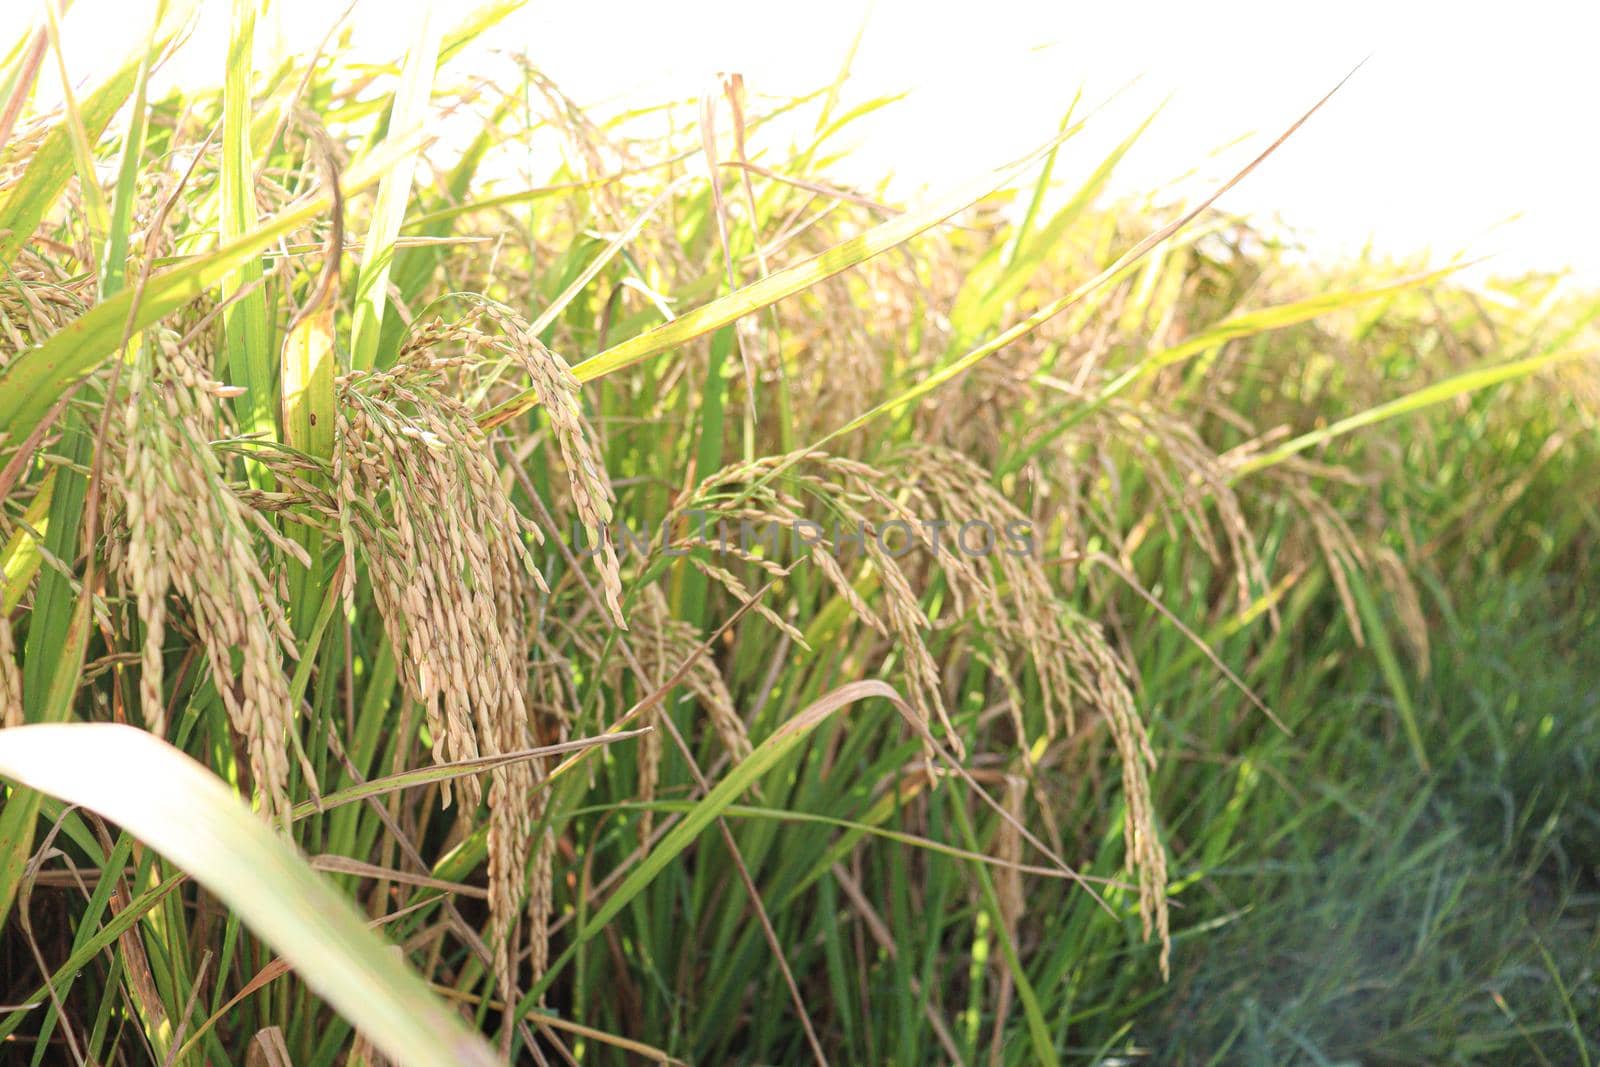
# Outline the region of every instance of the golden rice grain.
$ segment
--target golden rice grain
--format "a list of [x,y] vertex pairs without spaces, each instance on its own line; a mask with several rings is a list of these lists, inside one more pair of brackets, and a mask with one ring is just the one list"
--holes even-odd
[[258,560],[255,537],[262,535],[281,551],[305,560],[302,549],[263,526],[230,487],[211,443],[222,423],[216,397],[222,387],[208,376],[198,359],[166,335],[150,337],[127,372],[127,399],[120,424],[113,420],[113,447],[121,450],[121,463],[107,468],[125,506],[128,537],[121,565],[145,629],[140,678],[141,705],[147,728],[161,736],[166,730],[163,676],[168,591],[175,588],[189,605],[232,725],[246,740],[251,770],[269,818],[286,827],[289,814],[287,754],[295,718],[283,661],[297,655],[278,591]]
[[[482,350],[451,357],[445,348],[469,343],[512,355],[539,385],[568,465],[575,505],[584,523],[602,531],[610,519],[609,487],[576,402],[576,383],[559,360],[539,346],[518,319],[498,307],[486,306],[483,312],[502,329],[498,336],[434,320],[413,333],[392,369],[347,375],[339,380],[333,468],[334,500],[346,555],[345,596],[353,596],[357,552],[366,560],[373,594],[396,656],[399,675],[408,694],[423,707],[437,761],[460,760],[521,750],[535,744],[529,654],[539,594],[548,593],[527,545],[543,535],[517,512],[495,468],[490,444],[469,409],[456,398],[447,375],[482,363]],[[517,762],[491,770],[488,796],[490,937],[502,987],[511,988],[520,902],[526,892],[535,973],[543,970],[555,838],[546,830],[533,840],[545,803],[540,763]],[[620,575],[609,546],[601,565],[614,621],[620,622]],[[476,779],[464,778],[458,786],[471,808],[482,799]]]
[[[930,644],[933,634],[970,611],[993,640],[985,653],[1010,704],[1019,749],[1026,754],[1037,741],[1072,733],[1087,716],[1105,724],[1118,751],[1126,806],[1124,826],[1127,863],[1138,879],[1140,915],[1146,934],[1161,940],[1163,968],[1170,948],[1166,894],[1166,858],[1151,806],[1149,776],[1155,757],[1137,711],[1124,664],[1098,628],[1062,602],[1037,551],[1009,551],[997,544],[984,553],[961,541],[963,523],[979,522],[998,538],[1005,530],[1029,525],[1027,516],[995,488],[988,473],[961,453],[932,446],[913,446],[893,456],[890,470],[822,452],[770,457],[727,467],[702,483],[677,509],[680,516],[694,507],[731,521],[766,521],[792,527],[806,518],[795,493],[805,493],[849,531],[859,531],[862,561],[876,577],[876,603],[868,606],[838,555],[842,543],[809,538],[804,552],[863,623],[890,639],[909,703],[942,729],[946,743],[962,759],[964,742],[946,707],[945,686]],[[1023,713],[1013,651],[1033,666],[1041,701],[1042,731],[1031,737]],[[933,620],[924,609],[922,591],[933,574],[943,575],[951,615]],[[915,555],[889,543],[889,522],[925,551]],[[694,563],[731,590],[720,568]]]

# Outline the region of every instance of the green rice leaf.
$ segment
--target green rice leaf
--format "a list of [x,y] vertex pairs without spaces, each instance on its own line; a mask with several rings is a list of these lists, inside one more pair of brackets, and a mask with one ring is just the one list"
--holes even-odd
[[[236,404],[241,431],[276,441],[278,402],[274,391],[275,357],[259,258],[248,258],[222,278],[224,355],[229,383],[244,389]],[[223,246],[247,236],[257,227],[255,177],[251,146],[251,93],[257,0],[234,0],[223,95],[220,233]],[[263,486],[267,479],[258,464],[248,464],[253,482]]]
[[[371,369],[379,360],[379,342],[388,295],[388,282],[398,238],[410,195],[417,152],[400,155],[380,181],[355,292],[356,309],[351,344],[352,368],[359,370]],[[403,131],[420,129],[425,120],[438,56],[440,39],[437,24],[429,8],[422,7],[416,39],[407,55],[388,128]]]
[[[846,684],[823,696],[786,721],[739,763],[682,817],[667,835],[641,860],[590,917],[561,958],[550,967],[550,976],[584,942],[598,933],[674,859],[742,795],[831,716],[844,707],[876,696],[900,703],[899,693],[886,683],[874,679]],[[537,1000],[537,987],[519,1009],[530,1010]]]
[[1595,355],[1593,350],[1571,349],[1544,353],[1488,367],[1478,368],[1430,385],[1399,398],[1380,404],[1299,436],[1238,466],[1232,477],[1241,478],[1277,464],[1299,453],[1355,431],[1390,419],[1410,414],[1454,398],[1529,376],[1553,365]]

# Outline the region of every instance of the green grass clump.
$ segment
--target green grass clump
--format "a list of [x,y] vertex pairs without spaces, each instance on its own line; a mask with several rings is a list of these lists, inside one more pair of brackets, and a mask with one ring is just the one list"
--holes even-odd
[[1354,670],[1327,705],[1342,721],[1325,766],[1306,765],[1278,816],[1294,833],[1244,844],[1213,876],[1219,927],[1197,945],[1190,981],[1176,981],[1167,1004],[1153,1015],[1160,1046],[1180,1061],[1264,1063],[1585,1062],[1600,1026],[1593,956],[1600,898],[1594,878],[1594,782],[1583,766],[1594,754],[1594,613],[1560,610],[1558,591],[1512,583],[1450,623],[1424,690],[1430,748],[1440,766],[1436,776],[1394,774],[1397,747],[1382,741],[1381,680]]
[[333,53],[253,70],[254,0],[235,0],[227,77],[221,90],[152,97],[148,74],[182,39],[185,11],[169,12],[126,66],[47,114],[29,103],[59,30],[30,32],[0,71],[0,498],[1,1041],[9,1062],[165,1063],[592,1062],[1587,1063],[1595,1052],[1596,676],[1597,300],[1545,276],[1467,286],[1453,272],[1371,262],[1312,266],[1211,203],[1110,200],[1105,186],[1137,132],[1073,188],[1051,178],[1078,122],[1027,158],[919,208],[832,179],[841,130],[890,101],[762,98],[731,77],[703,101],[593,119],[522,58],[484,74],[458,58],[508,7],[424,29],[393,68],[355,68]]

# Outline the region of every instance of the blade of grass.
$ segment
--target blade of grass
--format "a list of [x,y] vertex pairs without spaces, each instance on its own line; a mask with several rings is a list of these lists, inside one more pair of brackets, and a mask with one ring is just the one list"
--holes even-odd
[[[351,365],[354,370],[366,370],[388,361],[380,358],[379,343],[388,295],[388,282],[397,240],[411,193],[417,151],[398,156],[380,182],[355,291],[356,308],[351,343]],[[435,19],[426,4],[419,9],[419,20],[413,45],[408,51],[390,120],[390,131],[421,129],[426,117],[441,42]]]
[[881,681],[868,680],[845,684],[822,697],[785,722],[712,788],[635,867],[589,918],[559,958],[553,962],[544,980],[528,993],[517,1009],[523,1013],[535,1006],[539,995],[580,946],[597,934],[675,858],[768,771],[842,707],[878,696],[899,702],[899,692]]
[[148,79],[156,51],[156,36],[165,14],[166,5],[164,1],[158,4],[148,32],[138,67],[127,129],[110,211],[110,223],[99,269],[101,296],[120,291],[125,286],[130,235],[140,167],[145,147],[149,118],[147,103]]
[[[972,863],[972,869],[979,886],[983,903],[1023,1009],[1035,1062],[1048,1065],[1060,1062],[1037,994],[1025,971],[1014,939],[1008,928],[990,872],[984,864]],[[947,793],[947,805],[953,813],[969,851],[978,851],[977,836],[963,801],[951,791]]]
[[[56,4],[47,2],[44,6],[47,14],[46,26],[59,71],[63,101],[63,123],[67,131],[75,169],[79,178],[79,189],[92,245],[98,250],[109,228],[109,212],[95,168],[93,146],[68,73],[61,40],[60,16]],[[143,56],[138,64],[140,80],[147,69],[148,56]]]
[[[1099,197],[1117,166],[1159,116],[1159,110],[1152,113],[1126,138],[1101,160],[1092,173],[1040,231],[1023,240],[1024,228],[1019,226],[1016,254],[1008,258],[1002,252],[996,259],[996,273],[977,271],[964,283],[950,314],[956,342],[969,341],[997,323],[1006,304],[1022,293],[1048,255],[1071,227]],[[1083,124],[1070,122],[1070,116],[1063,124],[1063,134],[1075,133]],[[1036,200],[1029,208],[1030,215],[1036,206]],[[1053,162],[1054,152],[1046,161]]]
[[[88,639],[88,611],[94,591],[88,586],[75,593],[72,578],[54,566],[45,571],[36,590],[23,662],[24,719],[29,722],[61,721],[69,712]],[[70,561],[77,556],[81,518],[88,490],[88,480],[84,471],[92,457],[93,437],[82,412],[72,411],[66,419],[66,434],[54,453],[68,462],[58,469],[51,500],[44,549],[57,559]],[[40,797],[29,789],[14,789],[0,814],[0,922],[7,917],[16,898],[32,850]]]
[[25,529],[20,524],[8,540],[0,560],[0,613],[8,616],[17,609],[41,563],[40,542],[35,533],[44,536],[48,530],[48,520],[55,484],[55,472],[48,472],[41,483],[24,516]]
[[491,757],[437,764],[372,780],[325,795],[318,800],[304,802],[293,809],[293,817],[299,819],[363,799],[453,779],[468,774],[482,773],[501,766],[532,759],[583,751],[598,745],[605,745],[638,737],[650,731],[650,727],[629,729]]
[[[33,154],[24,173],[0,201],[0,262],[11,262],[19,250],[31,239],[46,213],[57,200],[74,171],[73,135],[66,118],[49,132]],[[77,113],[85,136],[92,144],[102,134],[114,115],[126,102],[138,79],[138,72],[147,57],[141,56],[130,60],[83,101]],[[172,30],[165,29],[158,36],[155,52],[165,48],[172,38]]]
[[432,991],[373,934],[350,902],[332,889],[292,846],[271,831],[215,776],[181,752],[143,731],[115,724],[29,725],[0,732],[0,774],[98,812],[128,829],[237,911],[251,928],[290,962],[310,987],[359,1027],[371,1042],[399,1064],[497,1064],[493,1051],[436,998]]
[[1597,354],[1592,350],[1570,349],[1544,353],[1465,372],[1339,420],[1327,426],[1306,433],[1238,465],[1232,476],[1236,480],[1277,464],[1297,454],[1363,428],[1394,418],[1410,414],[1445,401],[1529,376],[1548,367]]
[[1431,774],[1431,766],[1419,724],[1417,710],[1387,627],[1364,577],[1358,568],[1352,568],[1348,581],[1367,639],[1371,645],[1382,675],[1393,697],[1407,741],[1420,771],[1425,775]]
[[16,61],[9,69],[2,94],[6,102],[0,113],[0,145],[8,144],[14,125],[34,87],[48,42],[47,30],[41,28],[33,32],[32,42],[25,44],[26,37],[19,43]]
[[[79,412],[67,416],[79,431],[68,435],[64,452],[73,462],[59,471],[51,498],[51,517],[45,545],[58,559],[73,560],[78,553],[79,525],[86,501],[90,510],[81,552],[89,559],[70,619],[61,614],[73,599],[69,577],[52,568],[39,585],[25,663],[25,712],[27,721],[56,723],[68,720],[79,684],[92,625],[96,583],[92,564],[95,536],[94,488],[82,469],[93,457],[98,468],[100,453]],[[49,3],[52,43],[60,61],[81,189],[91,190],[104,244],[103,267],[97,283],[101,301],[124,288],[126,253],[140,159],[143,153],[147,117],[145,99],[156,34],[164,14],[164,4],[157,6],[137,71],[133,105],[111,210],[105,207],[86,134],[66,81],[54,5]],[[32,843],[40,796],[30,790],[17,790],[0,820],[0,923],[9,914]],[[110,410],[108,397],[101,421],[100,435]],[[48,688],[40,686],[48,670]]]
[[[313,289],[287,329],[280,364],[282,414],[285,440],[291,447],[317,459],[330,459],[334,448],[336,351],[334,335],[344,237],[343,204],[333,150],[326,137],[316,133],[311,139],[322,165],[324,185],[332,197],[332,225],[322,267]],[[316,600],[315,577],[322,572],[322,534],[295,524],[289,532],[305,551],[310,565],[290,572],[291,616],[298,638],[304,638],[306,621]]]
[[[187,880],[187,876],[176,875],[142,892],[89,936],[77,942],[68,957],[49,978],[48,982],[22,1002],[25,1007],[46,1003],[51,988],[62,992],[68,982]],[[27,1010],[17,1010],[0,1021],[0,1041],[6,1041],[29,1016]]]
[[[221,279],[224,366],[229,383],[244,390],[234,401],[241,431],[269,441],[278,440],[278,399],[274,385],[276,362],[267,308],[267,294],[259,283],[264,275],[259,257],[250,257]],[[257,0],[233,0],[224,80],[220,186],[220,243],[225,246],[244,238],[257,228],[256,193],[251,145],[253,62]],[[257,488],[270,489],[273,481],[259,463],[246,461],[250,479]]]

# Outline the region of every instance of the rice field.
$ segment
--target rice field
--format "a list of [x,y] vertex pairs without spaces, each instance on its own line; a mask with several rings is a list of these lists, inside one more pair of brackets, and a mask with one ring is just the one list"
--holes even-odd
[[256,0],[232,0],[227,80],[218,91],[154,92],[151,75],[186,40],[184,3],[131,34],[128,62],[37,104],[65,63],[53,4],[0,65],[0,1061],[22,1064],[269,1065],[567,1063],[1589,1064],[1600,1049],[1600,537],[1600,299],[1551,274],[1466,282],[1458,263],[1313,262],[1217,201],[1289,137],[1316,137],[1318,101],[1256,161],[1200,198],[1110,196],[1110,179],[1138,129],[1076,185],[1056,176],[1090,108],[1041,115],[1037,150],[916,204],[836,179],[843,135],[893,99],[853,102],[840,80],[800,99],[765,97],[730,75],[699,99],[595,116],[520,56],[489,74],[459,60],[515,3],[439,21],[390,67],[346,62],[336,39],[275,69],[253,68]]

